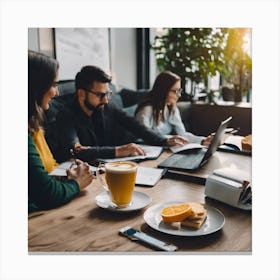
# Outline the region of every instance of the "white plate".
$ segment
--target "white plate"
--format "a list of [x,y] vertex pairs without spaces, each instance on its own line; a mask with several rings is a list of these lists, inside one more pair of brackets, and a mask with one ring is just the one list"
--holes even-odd
[[118,208],[113,205],[112,204],[110,198],[109,193],[105,191],[98,195],[95,199],[97,205],[102,208],[105,209],[116,212],[128,212],[138,210],[143,208],[150,204],[152,200],[147,194],[140,192],[134,191],[132,198],[132,203],[130,206],[123,208]]
[[188,228],[183,226],[179,228],[177,228],[162,221],[161,212],[164,207],[172,205],[181,204],[185,202],[180,202],[176,201],[174,202],[168,202],[160,204],[157,204],[147,209],[144,214],[144,219],[148,225],[154,229],[164,233],[180,236],[200,236],[210,234],[215,232],[221,229],[225,222],[225,218],[223,214],[217,209],[207,205],[203,205],[207,211],[207,217],[205,221],[199,229],[194,229]]

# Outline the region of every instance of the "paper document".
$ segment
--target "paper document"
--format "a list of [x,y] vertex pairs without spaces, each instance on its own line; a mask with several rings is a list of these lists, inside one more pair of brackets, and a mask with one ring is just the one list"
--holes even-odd
[[[66,171],[66,170],[70,168],[70,166],[74,163],[71,161],[66,161],[68,162],[64,162],[58,165],[53,171],[49,173],[49,175],[54,176],[58,176],[60,177],[67,176]],[[96,167],[92,166],[90,166],[90,170],[93,172],[97,171],[96,170]]]
[[235,148],[241,151],[242,149],[242,141],[244,138],[244,136],[232,135],[228,137],[227,137],[225,141],[224,142],[225,145],[233,146]]
[[225,178],[241,183],[244,181],[252,182],[251,181],[251,175],[244,171],[235,167],[226,167],[228,168],[223,168],[214,170],[213,174]]
[[167,171],[164,169],[154,168],[138,166],[136,178],[136,185],[153,186],[158,182],[165,173]]
[[196,143],[189,143],[183,146],[174,146],[170,147],[170,149],[173,153],[177,153],[184,150],[195,149],[203,148],[204,146],[200,144]]
[[[154,186],[161,178],[165,173],[165,169],[154,168],[138,166],[136,178],[136,185],[150,186]],[[74,163],[70,161],[68,161],[61,164],[55,169],[51,172],[50,171],[49,175],[63,177],[67,175],[66,170]],[[97,168],[93,166],[90,166],[90,171],[95,172]]]
[[145,150],[146,154],[145,156],[141,155],[132,156],[126,157],[117,158],[105,159],[97,159],[104,162],[127,161],[139,160],[150,159],[154,159],[158,158],[161,153],[162,153],[163,149],[161,146],[155,146],[143,145],[139,145]]

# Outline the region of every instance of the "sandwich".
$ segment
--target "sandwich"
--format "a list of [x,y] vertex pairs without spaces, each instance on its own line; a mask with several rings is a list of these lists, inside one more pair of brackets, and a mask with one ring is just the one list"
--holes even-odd
[[177,229],[181,228],[177,226],[179,222],[180,226],[190,227],[194,229],[199,229],[207,218],[207,211],[202,204],[195,202],[186,202],[186,203],[178,205],[173,205],[166,207],[162,210],[161,214],[163,221],[172,225],[176,224]]

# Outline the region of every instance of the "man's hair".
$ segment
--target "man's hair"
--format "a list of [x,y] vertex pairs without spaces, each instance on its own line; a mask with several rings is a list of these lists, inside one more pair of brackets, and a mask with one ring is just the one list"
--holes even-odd
[[34,51],[28,50],[28,125],[31,132],[38,130],[43,121],[43,111],[41,107],[42,99],[45,94],[51,87],[57,75],[58,71],[59,65],[58,61],[50,57],[40,53]]
[[76,92],[78,88],[79,89],[90,89],[92,86],[94,81],[100,82],[103,83],[107,83],[111,82],[111,76],[110,76],[104,72],[101,68],[94,66],[84,66],[81,70],[81,71],[77,73],[75,78],[75,82]]

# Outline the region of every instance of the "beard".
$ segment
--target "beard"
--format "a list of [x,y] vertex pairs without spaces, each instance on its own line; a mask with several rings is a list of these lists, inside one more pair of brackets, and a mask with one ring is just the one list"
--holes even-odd
[[84,103],[84,104],[87,108],[88,109],[94,113],[100,111],[102,111],[104,107],[105,104],[103,103],[101,103],[96,106],[95,106],[91,104],[90,103],[88,99],[88,95],[87,95],[85,100]]

